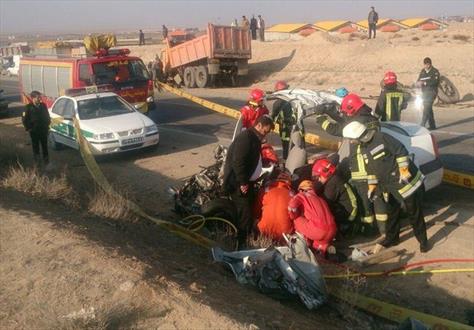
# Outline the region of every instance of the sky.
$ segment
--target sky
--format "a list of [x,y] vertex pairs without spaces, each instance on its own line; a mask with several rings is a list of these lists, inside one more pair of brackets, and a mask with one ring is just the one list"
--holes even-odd
[[268,26],[279,23],[312,23],[318,20],[328,20],[339,19],[356,20],[365,19],[371,6],[375,6],[380,18],[436,17],[446,15],[474,16],[474,0],[468,0],[317,0],[297,1],[289,0],[281,1],[259,0],[247,1],[213,0],[215,1],[187,0],[164,1],[158,0],[124,0],[120,1],[112,0],[32,0],[0,0],[0,34],[29,33],[113,32],[132,31],[140,29],[159,31],[162,24],[172,27],[203,27],[209,22],[229,25],[234,17],[240,19],[242,15],[262,14]]

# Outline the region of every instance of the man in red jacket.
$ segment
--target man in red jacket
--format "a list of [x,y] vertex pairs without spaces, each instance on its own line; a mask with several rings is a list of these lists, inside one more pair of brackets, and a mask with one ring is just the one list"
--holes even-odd
[[251,90],[249,99],[246,105],[241,108],[242,127],[246,129],[253,127],[257,120],[259,118],[264,115],[268,115],[269,111],[264,104],[265,92],[259,88]]
[[313,183],[309,180],[303,180],[299,186],[299,192],[289,203],[288,208],[290,219],[294,220],[294,226],[296,231],[304,236],[308,241],[312,241],[312,247],[324,256],[330,247],[329,252],[335,252],[334,247],[330,245],[336,234],[337,229],[335,221],[326,202],[321,198],[317,196],[313,189]]

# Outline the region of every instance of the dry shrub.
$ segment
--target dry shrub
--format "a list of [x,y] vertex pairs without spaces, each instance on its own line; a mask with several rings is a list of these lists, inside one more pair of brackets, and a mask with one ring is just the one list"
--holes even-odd
[[14,144],[9,144],[2,142],[0,142],[0,169],[4,168],[8,168],[18,163],[23,163],[24,161],[24,151],[20,149]]
[[268,236],[263,235],[259,235],[255,237],[251,234],[247,239],[247,247],[250,249],[267,248],[271,246],[275,245],[273,239]]
[[420,39],[421,38],[414,36],[416,37],[412,37],[412,41],[419,41]]
[[113,193],[107,192],[100,188],[96,188],[95,194],[93,196],[89,196],[88,212],[95,215],[106,218],[116,220],[124,220],[134,222],[138,219],[131,207],[128,196],[129,194],[124,191]]
[[470,36],[466,35],[456,34],[452,36],[453,41],[454,40],[458,40],[464,42],[469,42],[470,38]]
[[118,329],[135,329],[140,328],[140,323],[149,320],[153,320],[153,324],[159,325],[160,319],[163,319],[171,310],[165,309],[154,306],[147,306],[143,303],[138,306],[124,302],[121,303],[115,303],[114,305],[104,306],[96,310],[94,308],[84,309],[84,308],[79,311],[65,315],[57,316],[53,311],[44,312],[41,321],[41,328],[48,329],[78,330],[87,329],[91,330]]
[[39,172],[36,167],[32,168],[26,168],[19,164],[15,166],[10,167],[1,183],[3,187],[13,189],[20,192],[37,197],[55,201],[59,200],[67,205],[73,206],[77,206],[77,197],[68,181],[64,172],[63,172],[57,177],[49,177]]

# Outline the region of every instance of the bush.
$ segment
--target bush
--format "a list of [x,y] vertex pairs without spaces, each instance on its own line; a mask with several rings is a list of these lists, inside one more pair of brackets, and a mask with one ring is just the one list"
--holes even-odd
[[418,41],[421,39],[419,38],[415,36],[415,37],[412,38],[412,41]]
[[24,161],[24,150],[20,149],[14,144],[8,144],[4,142],[0,142],[0,169],[8,168],[15,165],[16,164],[25,162]]
[[24,168],[22,165],[18,164],[19,165],[10,167],[1,183],[3,187],[13,189],[33,196],[55,201],[59,200],[67,205],[77,206],[77,197],[68,181],[64,172],[58,177],[49,177],[39,173],[36,168]]
[[469,42],[470,38],[471,40],[470,36],[466,35],[457,34],[452,36],[452,39],[457,40],[464,42]]
[[133,211],[128,198],[128,193],[123,191],[115,193],[111,193],[107,192],[100,188],[96,188],[96,192],[93,196],[89,196],[88,212],[98,216],[115,220],[124,220],[134,222],[138,219],[136,215]]

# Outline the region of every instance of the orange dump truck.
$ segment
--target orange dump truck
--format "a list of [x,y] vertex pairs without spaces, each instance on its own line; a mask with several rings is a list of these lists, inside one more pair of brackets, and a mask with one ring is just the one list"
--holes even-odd
[[227,26],[219,26],[208,23],[207,33],[188,41],[173,45],[168,38],[166,41],[167,45],[163,52],[161,57],[163,61],[165,74],[172,77],[178,74],[181,78],[185,86],[190,88],[197,87],[203,88],[209,85],[214,85],[216,78],[224,78],[230,81],[234,86],[238,84],[238,78],[248,74],[248,61],[251,57],[251,39],[249,30],[243,28]]

